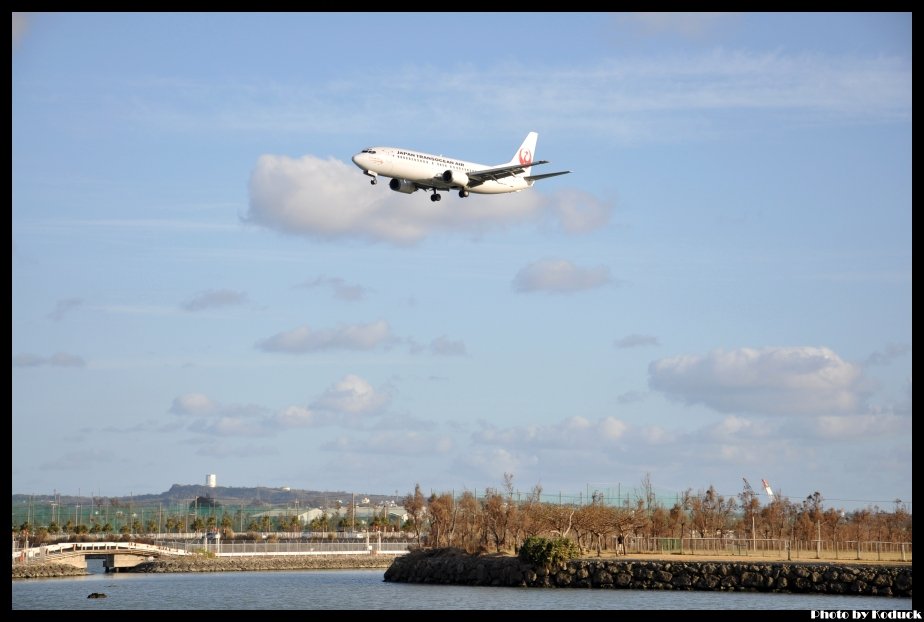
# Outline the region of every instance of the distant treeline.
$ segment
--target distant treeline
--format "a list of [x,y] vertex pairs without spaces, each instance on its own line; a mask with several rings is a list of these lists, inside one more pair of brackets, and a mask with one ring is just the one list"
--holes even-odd
[[363,498],[367,511],[358,517],[359,499],[348,493],[318,493],[329,499],[335,495],[334,507],[316,514],[309,522],[302,519],[308,506],[298,501],[275,505],[262,502],[256,505],[203,495],[169,504],[94,498],[92,505],[34,504],[25,515],[14,505],[12,530],[14,538],[37,543],[45,539],[84,535],[220,532],[225,540],[248,534],[354,531],[409,532],[421,545],[459,547],[469,550],[515,551],[526,538],[540,534],[572,538],[581,548],[600,550],[619,537],[650,538],[725,538],[849,542],[912,542],[912,515],[899,499],[889,508],[869,507],[849,512],[826,505],[820,491],[796,502],[778,495],[765,504],[748,485],[736,496],[722,496],[712,487],[695,492],[687,489],[668,504],[658,497],[648,475],[632,493],[614,499],[598,491],[559,502],[551,501],[538,485],[527,493],[518,492],[509,473],[499,488],[486,488],[480,496],[471,491],[424,494],[418,483],[412,493],[397,499],[401,512],[395,512],[395,497]]

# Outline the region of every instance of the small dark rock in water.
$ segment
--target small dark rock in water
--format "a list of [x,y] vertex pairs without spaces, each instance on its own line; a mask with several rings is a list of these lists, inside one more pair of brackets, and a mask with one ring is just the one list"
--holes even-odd
[[104,593],[95,592],[90,594],[89,594],[87,598],[91,599],[102,598],[107,598],[107,595]]

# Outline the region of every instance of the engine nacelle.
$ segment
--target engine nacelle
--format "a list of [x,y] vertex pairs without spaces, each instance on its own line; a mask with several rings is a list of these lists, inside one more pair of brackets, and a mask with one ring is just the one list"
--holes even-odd
[[408,194],[412,193],[418,190],[417,186],[412,182],[407,180],[392,178],[389,183],[390,190]]
[[441,175],[444,182],[463,188],[467,187],[469,181],[469,177],[465,173],[452,171],[453,170],[447,170]]

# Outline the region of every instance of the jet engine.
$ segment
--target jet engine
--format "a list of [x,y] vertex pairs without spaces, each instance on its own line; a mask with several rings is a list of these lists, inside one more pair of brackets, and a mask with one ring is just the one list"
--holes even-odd
[[391,190],[407,194],[413,193],[418,190],[417,186],[412,182],[407,180],[392,178],[389,183],[389,186]]
[[443,181],[463,188],[468,186],[469,178],[465,173],[452,171],[453,170],[446,170],[442,175]]

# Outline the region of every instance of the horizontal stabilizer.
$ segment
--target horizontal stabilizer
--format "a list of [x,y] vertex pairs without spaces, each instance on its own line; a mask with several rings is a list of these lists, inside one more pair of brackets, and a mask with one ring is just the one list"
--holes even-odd
[[547,174],[535,175],[524,177],[524,179],[531,182],[534,181],[546,178],[562,175],[570,173],[572,171],[563,171],[559,172],[549,173]]

